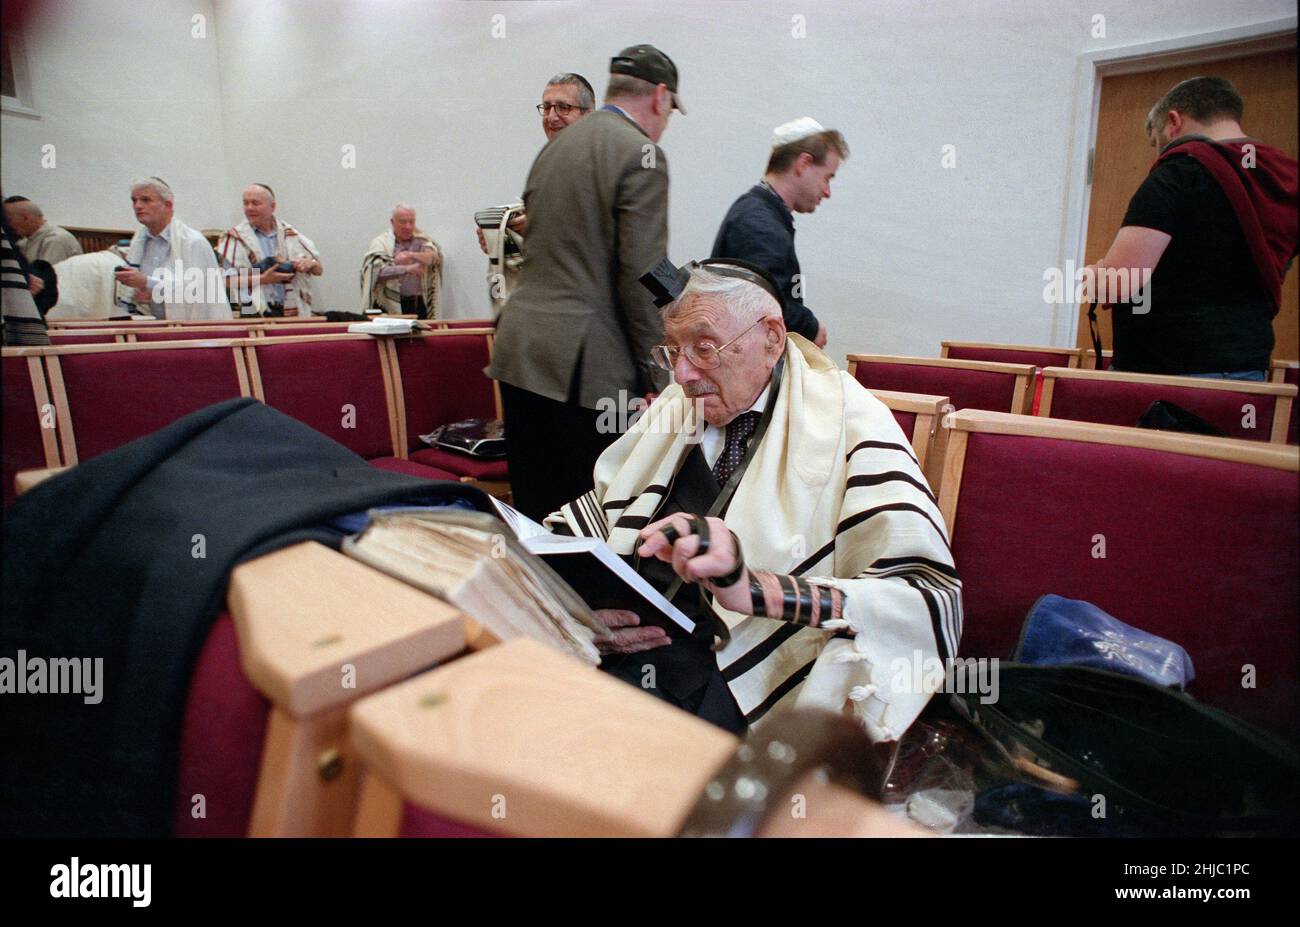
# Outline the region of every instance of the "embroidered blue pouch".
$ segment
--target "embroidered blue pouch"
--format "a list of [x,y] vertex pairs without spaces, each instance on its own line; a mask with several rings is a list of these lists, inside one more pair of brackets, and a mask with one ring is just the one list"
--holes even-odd
[[1176,643],[1125,624],[1091,603],[1047,593],[1036,601],[1028,613],[1014,660],[1024,664],[1084,666],[1134,676],[1154,684],[1182,689],[1194,679],[1193,663],[1187,652]]

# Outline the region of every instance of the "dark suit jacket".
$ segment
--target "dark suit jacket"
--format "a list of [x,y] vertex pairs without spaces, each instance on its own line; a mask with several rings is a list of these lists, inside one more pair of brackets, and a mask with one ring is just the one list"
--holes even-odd
[[813,312],[805,305],[796,284],[802,280],[799,263],[794,248],[795,227],[791,213],[778,196],[759,183],[742,195],[731,206],[718,231],[711,257],[741,259],[762,267],[773,277],[783,298],[783,316],[787,330],[814,341],[821,325]]
[[667,254],[668,171],[665,156],[635,122],[615,112],[600,110],[567,127],[541,150],[531,169],[524,194],[528,223],[520,281],[500,317],[490,376],[556,401],[575,401],[585,408],[598,410],[601,397],[639,396],[662,381],[650,359],[651,348],[662,341],[661,314],[637,279]]

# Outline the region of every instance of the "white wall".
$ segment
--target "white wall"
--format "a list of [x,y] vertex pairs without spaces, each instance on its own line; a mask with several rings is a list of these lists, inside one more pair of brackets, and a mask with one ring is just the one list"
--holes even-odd
[[[117,188],[145,166],[176,185],[188,221],[216,227],[239,219],[239,189],[250,180],[268,181],[279,194],[280,214],[318,242],[328,269],[320,285],[326,306],[353,307],[360,254],[397,199],[408,199],[446,254],[445,315],[485,315],[484,263],[470,221],[474,210],[517,197],[543,136],[532,107],[551,73],[576,69],[602,90],[609,56],[625,45],[651,41],[677,62],[689,116],[674,116],[663,140],[671,175],[670,255],[679,262],[706,254],[729,203],[760,176],[772,126],[805,113],[844,132],[853,152],[817,213],[798,218],[798,249],[807,280],[808,302],[828,325],[833,357],[855,350],[936,355],[940,339],[1073,343],[1073,325],[1057,324],[1041,299],[1043,270],[1061,260],[1079,54],[1093,49],[1211,31],[1295,15],[1291,0],[1191,0],[1173,6],[1159,0],[995,2],[716,2],[433,3],[403,0],[215,0],[214,36],[204,44],[188,41],[189,15],[210,5],[166,0],[146,13],[124,3],[61,3],[36,44],[57,62],[32,61],[42,122],[4,116],[4,189],[42,198],[53,216],[81,225],[126,221]],[[129,77],[106,89],[103,74],[131,74],[142,49],[145,17],[172,22],[159,48],[188,62],[149,77],[137,96],[150,101],[200,99],[206,108],[220,91],[219,125],[187,115],[182,133],[146,130],[129,143],[121,126]],[[59,184],[31,167],[30,146],[56,129],[94,162],[68,178],[60,150]],[[341,167],[341,145],[356,145],[356,168]],[[957,146],[956,169],[940,166],[944,144]],[[71,7],[108,8],[109,15],[71,17]],[[1096,13],[1106,16],[1106,37],[1090,36]],[[805,17],[806,38],[792,36],[795,15]],[[492,36],[497,14],[504,15],[505,36]]]
[[[177,217],[203,228],[217,215],[217,205],[229,198],[226,157],[221,128],[220,95],[211,0],[170,1],[146,6],[135,0],[52,0],[28,5],[38,11],[23,31],[38,117],[2,113],[0,121],[4,195],[23,194],[37,201],[52,221],[81,227],[134,228],[129,189],[132,178],[156,174],[175,189]],[[205,16],[209,38],[194,38],[192,16]],[[54,145],[54,167],[42,166],[45,145]]]

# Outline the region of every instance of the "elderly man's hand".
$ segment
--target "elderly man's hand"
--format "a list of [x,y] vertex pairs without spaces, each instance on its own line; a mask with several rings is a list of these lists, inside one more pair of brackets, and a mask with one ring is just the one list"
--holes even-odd
[[38,276],[32,274],[29,278],[29,290],[32,295],[36,296],[43,292],[45,286],[43,280]]
[[594,641],[602,654],[616,653],[625,654],[640,652],[669,644],[672,640],[664,629],[656,625],[640,626],[640,617],[630,611],[618,609],[598,609],[593,612],[596,618],[612,631],[612,636],[608,639]]
[[[734,538],[723,520],[715,517],[701,518],[707,525],[709,536],[708,551],[699,555],[700,536],[692,533],[691,518],[682,512],[649,524],[639,532],[642,543],[636,552],[642,557],[654,557],[672,565],[674,570],[684,581],[701,583],[714,594],[716,602],[723,608],[742,614],[751,614],[752,602],[748,587],[748,571],[742,567],[740,579],[726,588],[720,588],[709,582],[710,578],[725,576],[733,571],[738,564],[738,553]],[[678,536],[673,538],[663,530],[669,525]]]
[[821,324],[814,340],[815,345],[819,348],[824,349],[827,342],[827,330],[824,324]]
[[148,276],[136,269],[121,268],[115,271],[115,278],[117,282],[129,288],[137,290],[147,288],[149,284]]

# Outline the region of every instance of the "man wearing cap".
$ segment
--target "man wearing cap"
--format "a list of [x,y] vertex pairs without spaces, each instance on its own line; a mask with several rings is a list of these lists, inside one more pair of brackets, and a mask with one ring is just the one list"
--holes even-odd
[[685,270],[654,274],[664,305],[664,343],[655,348],[655,361],[673,372],[675,383],[596,461],[592,489],[545,519],[552,532],[601,538],[698,626],[695,634],[665,632],[666,621],[640,599],[575,585],[612,633],[600,642],[603,670],[737,734],[781,704],[851,710],[876,742],[896,742],[924,707],[936,685],[917,667],[949,666],[961,636],[961,591],[941,514],[907,440],[887,408],[808,340],[787,337],[775,285],[765,273],[741,262],[709,260]]
[[273,190],[266,184],[254,183],[243,189],[242,203],[245,220],[224,233],[216,249],[223,266],[227,271],[240,314],[246,316],[307,316],[312,314],[311,277],[322,275],[323,267],[315,244],[295,228],[276,216],[276,200]]
[[788,330],[802,335],[823,348],[826,342],[826,328],[803,302],[804,284],[794,246],[794,212],[812,213],[822,200],[830,197],[830,183],[842,159],[849,157],[847,144],[839,131],[826,129],[810,117],[803,117],[775,128],[771,153],[764,178],[732,204],[718,232],[711,255],[716,258],[740,258],[760,266],[776,280],[782,296],[783,315]]
[[617,433],[602,433],[601,423],[613,406],[624,408],[657,387],[659,378],[649,355],[663,334],[657,309],[637,278],[667,254],[668,177],[666,159],[658,145],[673,109],[685,111],[678,96],[678,73],[670,58],[651,46],[641,45],[625,49],[611,61],[605,105],[554,136],[536,157],[523,194],[528,220],[520,279],[501,316],[489,375],[501,382],[512,489],[517,508],[537,519],[591,487],[591,466]]

